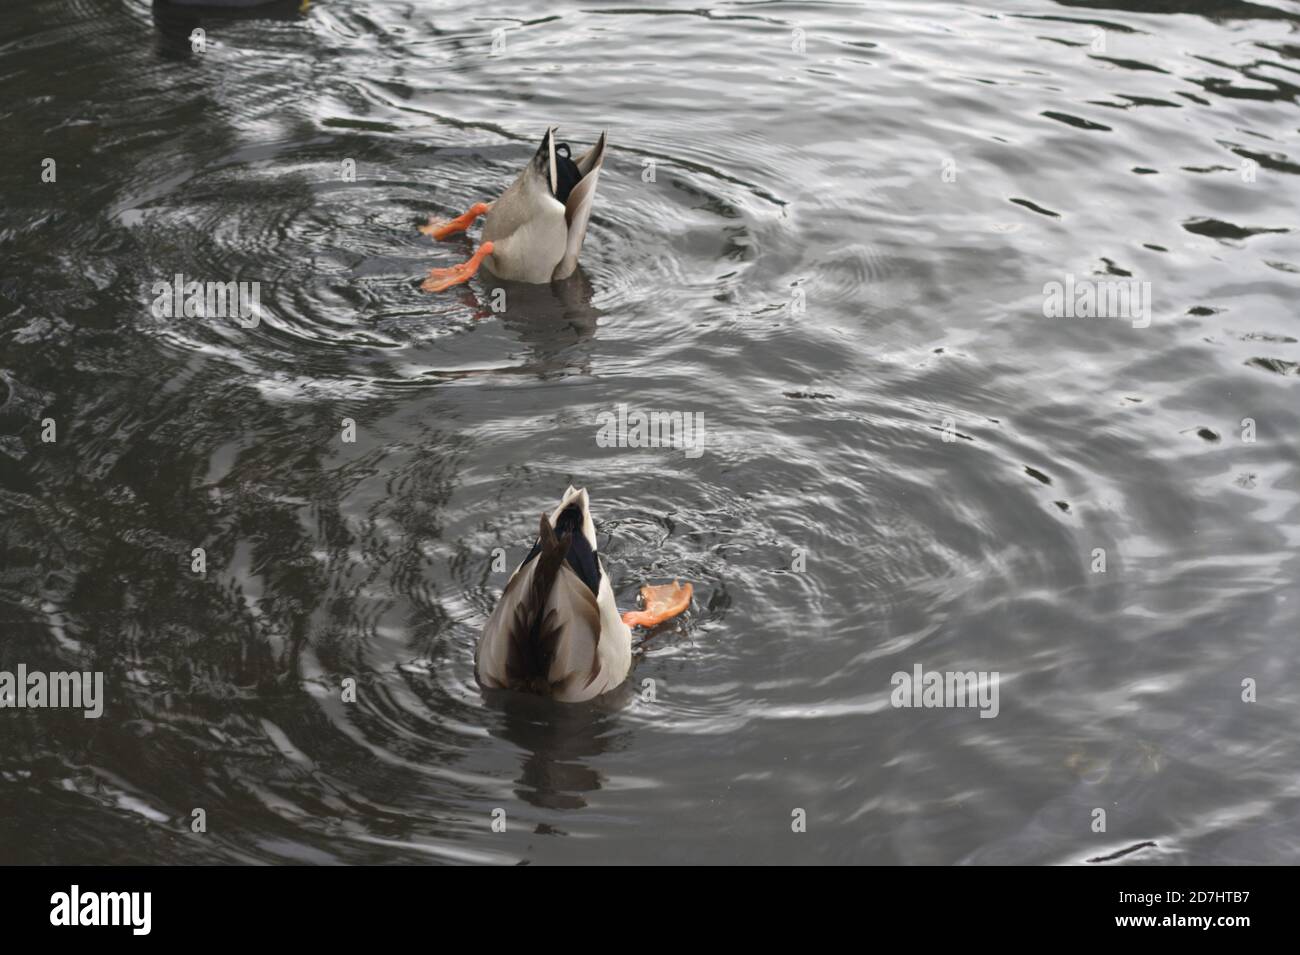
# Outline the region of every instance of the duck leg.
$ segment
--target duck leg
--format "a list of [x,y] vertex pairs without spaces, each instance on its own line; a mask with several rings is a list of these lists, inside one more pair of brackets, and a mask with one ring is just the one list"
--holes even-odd
[[429,235],[436,240],[442,240],[455,233],[465,231],[478,217],[487,213],[490,207],[487,203],[480,202],[475,204],[465,213],[451,220],[444,220],[431,217],[426,225],[421,227],[419,231],[424,234]]
[[668,585],[644,585],[641,590],[644,609],[640,611],[629,611],[621,614],[623,623],[630,627],[635,626],[651,628],[685,611],[689,605],[692,596],[693,588],[690,583],[682,584],[676,581]]
[[491,241],[481,244],[469,261],[446,268],[435,268],[430,270],[428,276],[421,285],[422,290],[429,292],[438,292],[467,281],[474,276],[485,258],[493,252],[494,246]]

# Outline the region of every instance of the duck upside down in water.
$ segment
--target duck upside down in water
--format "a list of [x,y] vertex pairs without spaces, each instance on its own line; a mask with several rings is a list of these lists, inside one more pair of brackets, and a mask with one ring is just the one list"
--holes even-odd
[[588,700],[619,687],[628,676],[632,663],[631,626],[652,627],[686,610],[691,596],[691,584],[641,588],[645,610],[619,615],[607,573],[600,559],[586,489],[568,488],[556,509],[540,518],[539,536],[531,551],[512,575],[481,636],[476,653],[477,678],[485,687],[508,689],[549,696],[568,703]]
[[575,271],[588,224],[607,142],[603,132],[595,146],[574,159],[567,144],[555,144],[555,127],[548,128],[534,157],[502,195],[491,204],[478,203],[457,218],[445,222],[432,220],[420,230],[438,240],[467,229],[479,215],[487,215],[482,242],[469,261],[447,268],[433,268],[421,287],[426,291],[437,292],[469,280],[482,264],[500,279],[538,284],[564,279]]

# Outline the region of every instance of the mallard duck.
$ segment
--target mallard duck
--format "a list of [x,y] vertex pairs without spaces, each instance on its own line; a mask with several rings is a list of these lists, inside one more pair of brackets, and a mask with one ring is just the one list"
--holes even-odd
[[553,512],[541,515],[538,538],[527,556],[511,576],[483,631],[476,653],[476,670],[480,683],[487,688],[514,690],[544,695],[565,702],[582,702],[619,687],[627,678],[632,664],[631,626],[651,627],[687,609],[691,594],[690,584],[642,588],[646,609],[619,615],[610,581],[599,556],[587,491],[569,486]]
[[502,280],[539,284],[564,279],[574,273],[587,229],[606,146],[606,136],[603,132],[595,146],[573,159],[568,144],[555,144],[556,127],[549,126],[535,155],[510,186],[492,204],[477,203],[464,214],[448,222],[432,220],[420,230],[438,240],[467,229],[480,215],[487,215],[482,242],[469,261],[447,268],[431,269],[421,288],[434,293],[469,280],[482,265]]

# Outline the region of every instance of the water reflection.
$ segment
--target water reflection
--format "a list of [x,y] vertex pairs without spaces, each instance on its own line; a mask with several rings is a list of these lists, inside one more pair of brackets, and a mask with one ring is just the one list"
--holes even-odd
[[526,363],[541,378],[554,378],[566,373],[590,374],[592,350],[589,346],[596,333],[603,312],[592,304],[593,288],[585,272],[580,268],[566,280],[548,285],[530,285],[503,281],[489,274],[483,280],[488,302],[501,301],[507,306],[499,316],[503,326],[529,350],[530,357]]
[[[151,15],[158,33],[157,49],[160,55],[173,59],[186,59],[202,51],[202,44],[206,44],[208,31],[224,22],[246,20],[273,20],[288,21],[300,19],[310,7],[312,0],[202,0],[196,3],[185,0],[152,0]],[[204,34],[196,36],[195,30],[203,30]]]
[[501,691],[484,691],[484,699],[489,711],[488,728],[493,736],[507,741],[523,752],[514,793],[521,799],[538,808],[560,810],[582,809],[587,805],[583,796],[601,789],[604,779],[592,763],[610,748],[622,745],[629,732],[619,718],[619,711],[631,698],[631,691],[626,684],[623,689],[594,704],[563,705],[547,700]]

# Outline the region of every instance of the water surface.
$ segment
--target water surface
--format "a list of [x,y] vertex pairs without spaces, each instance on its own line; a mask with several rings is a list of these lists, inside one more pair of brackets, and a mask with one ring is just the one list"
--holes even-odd
[[[1300,2],[788,2],[511,4],[327,0],[243,20],[202,15],[207,49],[191,51],[192,17],[135,0],[32,0],[0,11],[0,379],[0,667],[103,670],[109,699],[102,719],[52,710],[0,712],[0,860],[7,862],[574,862],[1081,863],[1150,840],[1123,863],[1273,863],[1294,860],[1300,841],[1299,352],[1296,311],[1300,272]],[[537,525],[569,482],[591,490],[604,558],[624,608],[642,583],[684,577],[696,586],[691,612],[643,641],[627,693],[593,707],[484,696],[473,679],[473,644],[496,598]],[[425,270],[468,258],[478,233],[436,245],[416,225],[497,195],[551,122],[575,145],[611,137],[581,274],[562,287],[510,288],[501,314],[488,276],[436,297],[417,288]],[[999,714],[890,706],[891,675],[915,667],[1001,673]],[[262,321],[154,316],[152,286],[174,277],[261,283]],[[598,416],[619,407],[704,414],[705,453],[598,446]],[[1044,316],[1044,286],[1065,280],[1150,282],[1150,322]]]

